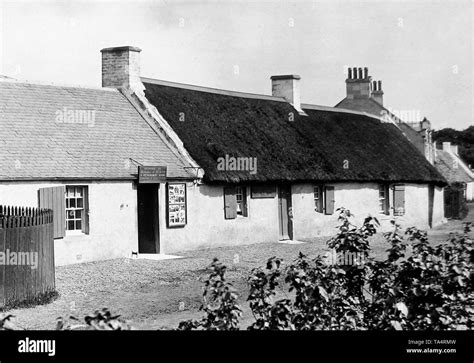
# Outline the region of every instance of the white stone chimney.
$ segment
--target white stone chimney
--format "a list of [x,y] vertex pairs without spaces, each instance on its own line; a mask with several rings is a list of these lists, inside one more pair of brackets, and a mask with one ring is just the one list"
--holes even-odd
[[282,97],[286,99],[299,113],[304,114],[304,112],[301,108],[300,91],[300,86],[299,82],[301,78],[299,75],[278,75],[274,76],[271,76],[272,86],[272,95],[276,97]]
[[140,55],[141,49],[133,46],[123,46],[117,47],[105,48],[101,50],[102,56],[102,87],[119,88],[128,88],[137,91],[143,91],[144,87],[140,79]]

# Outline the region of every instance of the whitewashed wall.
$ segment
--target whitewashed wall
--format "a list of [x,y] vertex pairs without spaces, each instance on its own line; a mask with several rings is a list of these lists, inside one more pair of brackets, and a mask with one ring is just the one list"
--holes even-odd
[[[279,236],[278,225],[278,198],[254,199],[250,198],[250,188],[247,188],[248,204],[248,217],[239,217],[227,221],[224,217],[224,207],[223,186],[196,185],[187,182],[187,226],[180,228],[168,228],[166,222],[166,211],[165,186],[161,184],[159,190],[159,220],[161,253],[171,254],[186,250],[277,241]],[[132,251],[138,251],[137,208],[137,192],[131,182],[91,182],[74,184],[89,185],[90,235],[73,235],[67,234],[65,238],[55,240],[55,255],[56,265],[63,265],[67,264],[131,256]],[[334,235],[338,224],[337,214],[325,215],[316,212],[314,206],[312,184],[297,184],[292,186],[293,222],[294,238],[303,240],[321,236]],[[378,213],[378,185],[373,183],[357,184],[335,183],[335,208],[342,207],[350,209],[355,215],[359,225],[368,214],[378,217],[382,224],[382,231],[391,227],[389,222],[392,217]],[[428,228],[428,185],[406,184],[405,194],[406,206],[406,216],[396,218],[405,227],[414,225],[420,228]],[[70,185],[75,183],[23,183],[0,183],[0,204],[37,207],[37,192],[39,188],[62,185]],[[442,188],[435,188],[433,222],[435,226],[444,220],[443,192]]]
[[[319,236],[328,236],[334,234],[339,223],[337,219],[338,211],[331,215],[326,215],[315,211],[313,196],[313,184],[297,184],[292,187],[292,196],[294,219],[294,239],[309,239]],[[350,210],[355,217],[354,221],[360,226],[368,215],[376,217],[381,224],[381,231],[391,230],[390,220],[394,219],[392,208],[389,215],[379,213],[378,194],[378,185],[374,183],[335,183],[330,185],[335,186],[335,209],[342,207]],[[428,185],[405,184],[405,215],[394,217],[402,227],[416,226],[423,229],[428,229]],[[433,222],[434,226],[441,224],[444,218],[443,195],[442,188],[435,188]],[[390,203],[393,204],[392,192],[390,192]]]
[[[160,204],[160,221],[161,251],[168,254],[180,251],[202,248],[266,242],[274,242],[278,240],[278,198],[264,199],[250,199],[250,188],[247,186],[248,217],[238,216],[234,219],[224,219],[224,205],[223,186],[196,185],[188,182],[187,193],[187,226],[179,228],[166,228],[166,202]],[[166,188],[160,187],[160,201],[165,201]]]
[[87,185],[89,189],[89,221],[90,231],[89,235],[81,234],[71,235],[78,232],[66,232],[66,238],[55,240],[55,262],[56,266],[75,263],[101,260],[122,257],[130,257],[132,252],[138,250],[137,213],[137,192],[133,188],[131,182],[83,183],[0,183],[0,204],[31,207],[38,207],[38,201],[37,192],[39,188],[64,185]]

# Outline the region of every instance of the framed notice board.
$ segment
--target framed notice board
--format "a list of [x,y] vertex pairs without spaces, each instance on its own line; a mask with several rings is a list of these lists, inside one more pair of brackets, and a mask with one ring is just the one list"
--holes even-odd
[[185,226],[187,222],[187,202],[186,183],[168,183],[166,189],[166,199],[167,203],[166,207],[167,211],[167,228],[181,227]]
[[251,188],[251,197],[252,199],[261,198],[274,198],[276,195],[276,186],[272,185],[252,185]]

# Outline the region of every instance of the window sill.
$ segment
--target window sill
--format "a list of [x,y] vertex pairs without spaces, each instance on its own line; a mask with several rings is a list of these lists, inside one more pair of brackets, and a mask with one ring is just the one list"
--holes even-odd
[[67,230],[65,234],[65,236],[82,236],[87,235],[84,232],[76,230]]

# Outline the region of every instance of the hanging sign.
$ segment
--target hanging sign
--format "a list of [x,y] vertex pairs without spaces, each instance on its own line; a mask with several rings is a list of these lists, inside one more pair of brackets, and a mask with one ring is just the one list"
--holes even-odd
[[138,177],[139,184],[162,183],[166,182],[167,172],[167,166],[139,166],[138,171],[139,179]]

